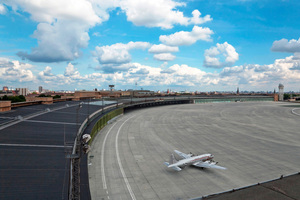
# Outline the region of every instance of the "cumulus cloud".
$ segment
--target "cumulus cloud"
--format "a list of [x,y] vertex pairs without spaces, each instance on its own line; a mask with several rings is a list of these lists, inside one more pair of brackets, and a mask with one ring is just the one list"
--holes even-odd
[[124,72],[128,71],[128,70],[136,67],[137,66],[133,63],[126,63],[124,64],[107,64],[103,65],[100,67],[96,68],[96,70],[99,70],[103,72],[104,73],[111,73],[120,72]]
[[[294,70],[300,70],[300,61],[295,61],[297,62],[294,62],[292,67],[289,69]],[[299,78],[300,78],[300,77],[299,76]]]
[[171,61],[175,59],[177,57],[170,53],[159,53],[161,54],[156,54],[152,57],[154,57],[154,59],[161,61]]
[[273,51],[283,52],[287,52],[291,53],[300,52],[300,37],[298,40],[292,39],[289,42],[287,39],[283,39],[276,41],[274,41],[272,46],[271,49]]
[[208,28],[198,27],[200,26],[194,26],[191,32],[183,31],[177,32],[173,34],[169,35],[161,35],[159,38],[159,39],[162,43],[170,46],[174,46],[191,45],[198,41],[199,40],[208,41],[212,41],[211,36],[213,33],[213,31]]
[[37,28],[37,29],[32,36],[38,39],[38,47],[32,48],[30,55],[26,52],[18,52],[17,54],[22,58],[26,58],[32,61],[39,62],[51,62],[68,61],[73,60],[81,55],[80,49],[87,47],[89,39],[89,35],[85,31],[83,26],[75,26],[70,22],[66,22],[58,21],[53,24],[44,23],[40,23]]
[[16,11],[24,11],[30,14],[33,20],[39,23],[33,35],[38,41],[38,46],[33,48],[32,49],[31,53],[23,52],[19,52],[18,55],[23,58],[26,58],[32,61],[39,62],[49,62],[70,61],[80,56],[80,49],[87,47],[89,39],[88,30],[97,24],[102,22],[105,18],[103,19],[96,14],[90,2],[83,0],[76,0],[76,3],[72,0],[57,1],[53,0],[40,2],[40,0],[22,1],[23,0],[9,1],[4,0],[5,4],[12,7]]
[[73,64],[69,63],[66,68],[64,74],[64,76],[68,76],[66,77],[71,76],[79,76],[79,71],[77,71],[77,70],[74,66]]
[[129,53],[130,50],[135,49],[145,49],[149,47],[151,45],[147,42],[130,42],[126,44],[121,43],[117,43],[112,45],[102,46],[101,47],[97,46],[95,49],[94,55],[96,56],[100,64],[107,65],[118,65],[128,63],[131,61],[131,56]]
[[4,5],[0,3],[0,14],[4,15],[5,13],[6,15],[6,9]]
[[141,0],[138,1],[134,0],[124,0],[120,2],[120,7],[125,11],[127,16],[127,20],[138,26],[155,27],[160,27],[166,29],[174,28],[173,27],[174,24],[186,25],[193,24],[201,24],[212,20],[209,15],[203,16],[205,17],[200,17],[201,14],[197,9],[192,12],[193,17],[191,18],[185,17],[183,13],[176,8],[184,6],[187,4],[171,0],[155,0],[157,1]]
[[278,85],[279,82],[285,83],[286,87],[297,89],[299,87],[300,69],[299,70],[300,57],[294,55],[285,58],[275,60],[274,63],[266,65],[248,64],[230,67],[226,67],[219,73],[209,73],[197,68],[186,65],[180,65],[176,64],[169,67],[162,68],[143,65],[138,63],[128,63],[120,65],[116,65],[100,72],[82,75],[79,72],[70,62],[66,67],[64,73],[60,74],[53,73],[51,66],[47,66],[41,71],[37,73],[37,77],[32,73],[38,70],[31,70],[34,66],[5,58],[0,58],[0,82],[7,84],[11,83],[15,84],[20,83],[32,84],[33,86],[46,84],[53,89],[69,88],[75,89],[79,87],[89,89],[92,87],[99,87],[106,88],[109,84],[113,83],[117,85],[121,88],[128,88],[135,85],[136,81],[140,86],[159,87],[164,86],[182,88],[188,88],[196,90],[211,90],[215,87],[219,90],[229,90],[229,88],[234,88],[239,85],[250,90],[271,90]]
[[211,15],[206,15],[206,16],[202,18],[201,17],[200,18],[201,14],[199,10],[194,10],[192,13],[193,17],[190,20],[192,24],[202,24],[210,21],[213,19],[209,16]]
[[[204,53],[205,58],[204,61],[204,65],[205,67],[214,68],[221,68],[226,66],[230,66],[234,64],[238,59],[239,58],[239,54],[236,52],[234,47],[226,42],[222,44],[217,43],[215,47],[211,47],[210,49],[205,50],[205,55]],[[223,61],[220,61],[221,58],[224,58]]]
[[46,76],[54,76],[54,74],[52,74],[52,68],[50,66],[46,66],[45,70],[44,70],[41,72],[40,73],[41,75]]
[[179,50],[180,49],[176,46],[169,46],[162,44],[158,44],[160,45],[152,45],[148,51],[149,53],[153,53],[157,54],[162,53],[167,53],[178,52]]
[[266,87],[266,85],[272,85],[272,84],[276,85],[280,82],[291,83],[297,83],[300,77],[300,74],[298,70],[296,70],[300,60],[294,57],[295,56],[291,56],[284,59],[277,59],[273,64],[265,65],[251,64],[239,66],[229,67],[225,67],[220,74],[220,79],[229,83],[234,82],[240,84],[244,84],[250,87],[256,87],[257,89]]
[[[168,29],[172,28],[176,24],[182,25],[201,24],[212,20],[209,14],[201,18],[201,13],[197,10],[192,11],[192,17],[186,17],[178,8],[186,5],[185,4],[174,0],[159,0],[155,1],[141,0],[113,0],[109,1],[87,0],[66,0],[62,1],[52,0],[47,1],[33,0],[29,1],[17,0],[12,1],[8,0],[4,0],[0,7],[0,14],[4,14],[6,10],[3,4],[12,8],[17,13],[22,14],[24,12],[29,13],[32,20],[38,22],[38,25],[32,36],[37,39],[37,46],[32,48],[30,52],[17,52],[22,59],[28,59],[35,62],[53,62],[70,61],[76,59],[82,54],[81,49],[87,47],[90,38],[88,33],[91,28],[109,19],[109,11],[119,8],[127,14],[127,20],[138,26],[157,27]],[[96,36],[100,34],[95,33]]]
[[28,82],[35,81],[36,77],[35,77],[30,69],[30,68],[34,67],[31,65],[26,63],[22,63],[18,61],[10,61],[9,59],[5,58],[0,58],[0,79],[1,81],[5,81],[5,84],[7,84],[7,82],[14,82],[17,80],[20,82]]
[[70,63],[66,66],[64,74],[53,74],[52,72],[52,68],[49,66],[45,67],[45,68],[43,71],[39,72],[37,77],[38,77],[39,80],[52,86],[55,85],[61,87],[61,85],[67,86],[68,85],[72,85],[76,84],[76,86],[80,85],[83,83],[91,81],[88,77],[88,75],[86,75],[82,76],[79,72],[74,66],[74,65]]

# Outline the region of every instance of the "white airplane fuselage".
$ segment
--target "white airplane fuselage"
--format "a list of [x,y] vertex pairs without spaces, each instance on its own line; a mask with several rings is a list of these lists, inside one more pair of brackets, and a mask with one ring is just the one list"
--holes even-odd
[[175,163],[168,166],[170,168],[175,166],[179,167],[189,165],[191,165],[200,161],[204,162],[207,161],[212,160],[214,156],[211,154],[201,154],[203,155],[193,156],[189,158],[183,159]]

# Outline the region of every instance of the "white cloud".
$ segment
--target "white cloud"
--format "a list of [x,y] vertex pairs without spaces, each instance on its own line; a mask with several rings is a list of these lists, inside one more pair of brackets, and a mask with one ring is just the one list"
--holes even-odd
[[31,65],[26,63],[22,63],[18,61],[10,61],[9,59],[5,58],[0,58],[0,79],[2,82],[3,80],[5,84],[9,83],[16,82],[16,80],[20,82],[26,82],[35,81],[36,78],[35,77],[30,69],[30,68],[34,67]]
[[180,49],[176,46],[169,46],[162,44],[158,44],[160,45],[152,45],[148,51],[149,53],[153,53],[157,54],[162,53],[167,53],[178,52],[179,50]]
[[289,42],[287,39],[283,39],[276,41],[274,41],[272,46],[271,49],[272,51],[285,52],[295,53],[296,52],[300,52],[300,37],[298,40],[292,39]]
[[272,90],[277,87],[278,83],[282,83],[291,90],[298,89],[299,85],[300,73],[299,65],[300,61],[300,57],[294,56],[290,56],[283,59],[276,59],[273,64],[265,65],[252,64],[230,67],[226,67],[219,73],[208,73],[197,68],[186,65],[180,65],[176,64],[162,69],[158,67],[147,66],[137,63],[128,63],[116,66],[112,69],[99,73],[94,73],[83,75],[70,63],[66,66],[64,74],[54,74],[50,66],[46,66],[43,71],[37,72],[37,79],[33,73],[38,70],[32,70],[33,66],[29,64],[12,61],[6,58],[0,58],[0,83],[4,84],[16,84],[21,83],[32,84],[33,88],[37,85],[47,85],[47,87],[55,89],[81,88],[90,89],[96,87],[107,88],[108,84],[114,83],[120,88],[128,88],[133,87],[137,81],[138,85],[144,87],[156,87],[154,88],[169,87],[184,88],[203,91],[212,90],[230,90],[238,85],[248,90]]
[[190,20],[192,24],[202,24],[212,20],[213,19],[209,16],[211,15],[206,15],[205,17],[201,18],[200,15],[201,15],[200,11],[196,10],[195,9],[192,13],[193,16]]
[[71,63],[69,63],[66,68],[64,74],[64,76],[68,76],[66,77],[73,76],[79,76],[79,71],[76,71],[78,70],[73,67],[75,66],[71,64]]
[[127,63],[123,64],[105,64],[100,67],[96,68],[96,70],[100,70],[104,72],[102,73],[108,73],[106,74],[118,72],[120,73],[123,72],[127,72],[128,70],[136,67],[135,63]]
[[166,29],[174,28],[173,27],[174,24],[186,25],[193,24],[201,24],[212,20],[208,14],[203,18],[200,17],[201,13],[197,10],[192,11],[193,17],[191,18],[185,17],[183,13],[176,8],[180,7],[185,6],[185,3],[178,2],[171,0],[154,0],[156,1],[142,0],[137,1],[135,0],[124,0],[120,2],[120,7],[125,11],[127,16],[127,20],[133,22],[136,26],[156,27],[160,27]]
[[[81,49],[86,48],[90,38],[88,33],[91,28],[109,19],[109,12],[119,7],[126,13],[128,20],[139,26],[155,27],[159,27],[167,29],[171,28],[176,24],[184,25],[197,24],[201,24],[212,20],[209,14],[201,18],[201,13],[197,10],[192,11],[192,17],[187,17],[177,8],[185,6],[185,4],[174,0],[157,0],[153,1],[143,0],[112,0],[108,1],[90,0],[65,0],[61,1],[53,0],[46,1],[36,0],[16,0],[12,1],[8,0],[3,0],[3,4],[0,5],[0,14],[6,13],[4,5],[9,6],[17,13],[21,15],[25,12],[30,13],[30,18],[38,23],[37,28],[32,36],[37,40],[37,46],[32,48],[30,52],[18,52],[19,56],[24,59],[28,59],[35,62],[52,62],[71,61],[81,56]],[[186,43],[193,43],[199,39],[210,40],[210,36],[191,36]],[[100,36],[97,32],[93,35]],[[190,39],[195,40],[194,42],[191,42]],[[183,40],[182,45],[185,45]]]
[[121,43],[117,43],[109,46],[100,46],[102,47],[97,46],[95,49],[95,53],[94,53],[98,60],[100,64],[107,65],[111,64],[112,65],[118,65],[128,63],[131,61],[131,56],[129,53],[130,50],[135,49],[145,49],[149,47],[151,45],[147,42],[130,42],[126,44]]
[[70,0],[58,1],[54,0],[44,1],[37,0],[25,1],[20,0],[12,1],[8,1],[4,0],[5,4],[12,7],[16,11],[24,11],[30,14],[33,20],[39,23],[36,30],[32,36],[38,40],[38,47],[33,48],[31,53],[23,52],[19,52],[18,55],[33,61],[42,62],[49,62],[70,61],[80,56],[80,49],[87,47],[89,39],[88,30],[97,24],[102,22],[106,17],[103,19],[96,14],[90,2],[85,0]]
[[54,76],[52,73],[52,68],[50,66],[46,66],[45,70],[41,72],[40,73],[45,76]]
[[211,36],[213,33],[213,31],[208,28],[198,27],[199,26],[194,26],[191,32],[182,31],[169,35],[161,35],[159,38],[160,41],[165,44],[171,46],[176,46],[189,45],[193,44],[199,40],[208,41],[212,41]]
[[41,23],[39,24],[36,30],[32,36],[38,39],[38,47],[32,48],[30,55],[26,52],[19,52],[18,55],[23,58],[26,58],[32,61],[39,62],[51,62],[68,61],[73,60],[81,55],[80,49],[88,46],[89,36],[84,27],[80,26],[77,26],[70,22],[57,21],[55,24]]
[[62,1],[50,0],[46,1],[36,0],[26,0],[28,1],[20,0],[15,0],[13,1],[7,0],[2,1],[7,5],[12,7],[15,11],[22,10],[26,12],[31,14],[31,18],[35,21],[39,22],[43,22],[51,24],[51,23],[55,23],[56,20],[76,21],[80,21],[85,24],[93,25],[97,23],[101,22],[101,19],[96,15],[90,2],[85,0],[66,0]]
[[[267,89],[266,86],[274,85],[275,88],[279,82],[286,83],[292,87],[296,87],[299,81],[300,77],[300,72],[294,68],[300,60],[294,57],[295,56],[291,56],[284,59],[277,59],[273,64],[265,65],[260,65],[256,64],[252,65],[251,64],[240,66],[229,67],[225,67],[220,74],[220,79],[228,83],[232,82],[245,85],[248,87],[256,88],[256,90],[263,90]],[[269,90],[273,90],[270,87]]]
[[177,57],[170,53],[159,53],[161,54],[156,54],[152,57],[154,57],[154,59],[161,61],[171,61],[175,59]]
[[[221,68],[226,66],[230,66],[234,64],[238,59],[239,58],[239,54],[236,52],[234,47],[226,42],[222,44],[217,43],[215,47],[211,47],[210,49],[205,50],[205,55],[204,53],[205,58],[204,61],[204,65],[205,67],[216,68]],[[225,59],[222,61],[220,61],[221,57]]]
[[4,5],[0,3],[0,14],[4,15],[5,13],[6,15],[6,9]]
[[300,61],[295,61],[297,62],[293,63],[293,66],[289,69],[294,70],[300,70]]

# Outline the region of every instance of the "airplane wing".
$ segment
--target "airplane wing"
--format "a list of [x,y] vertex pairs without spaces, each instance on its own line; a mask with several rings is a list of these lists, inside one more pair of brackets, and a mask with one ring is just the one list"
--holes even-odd
[[200,162],[202,161],[192,164],[197,167],[208,168],[212,168],[225,170],[227,168],[220,166],[216,165],[216,163],[214,162],[210,162],[212,163],[205,161],[207,162]]
[[181,152],[177,150],[174,150],[175,153],[179,155],[182,159],[190,158],[191,156],[191,154],[186,154]]
[[[181,168],[177,166],[174,166],[172,167],[171,168],[176,171],[181,171],[182,169]],[[167,162],[165,162],[163,163],[167,166],[171,165]]]

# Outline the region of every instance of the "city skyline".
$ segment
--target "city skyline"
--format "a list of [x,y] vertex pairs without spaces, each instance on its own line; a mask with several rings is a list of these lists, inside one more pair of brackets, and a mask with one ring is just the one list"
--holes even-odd
[[37,88],[41,86],[54,90],[106,89],[109,84],[114,84],[117,90],[122,89],[135,89],[137,83],[138,89],[161,90],[171,89],[178,91],[236,91],[237,87],[250,91],[271,91],[278,88],[278,84],[282,83],[287,91],[299,91],[300,67],[300,15],[298,11],[300,4],[297,0],[285,1],[281,0],[271,1],[242,0],[222,1],[176,1],[172,0],[140,1],[128,0],[100,1],[93,0],[61,1],[42,1],[38,0],[26,1],[17,0],[11,1],[4,0],[0,5],[0,85],[18,88]]

